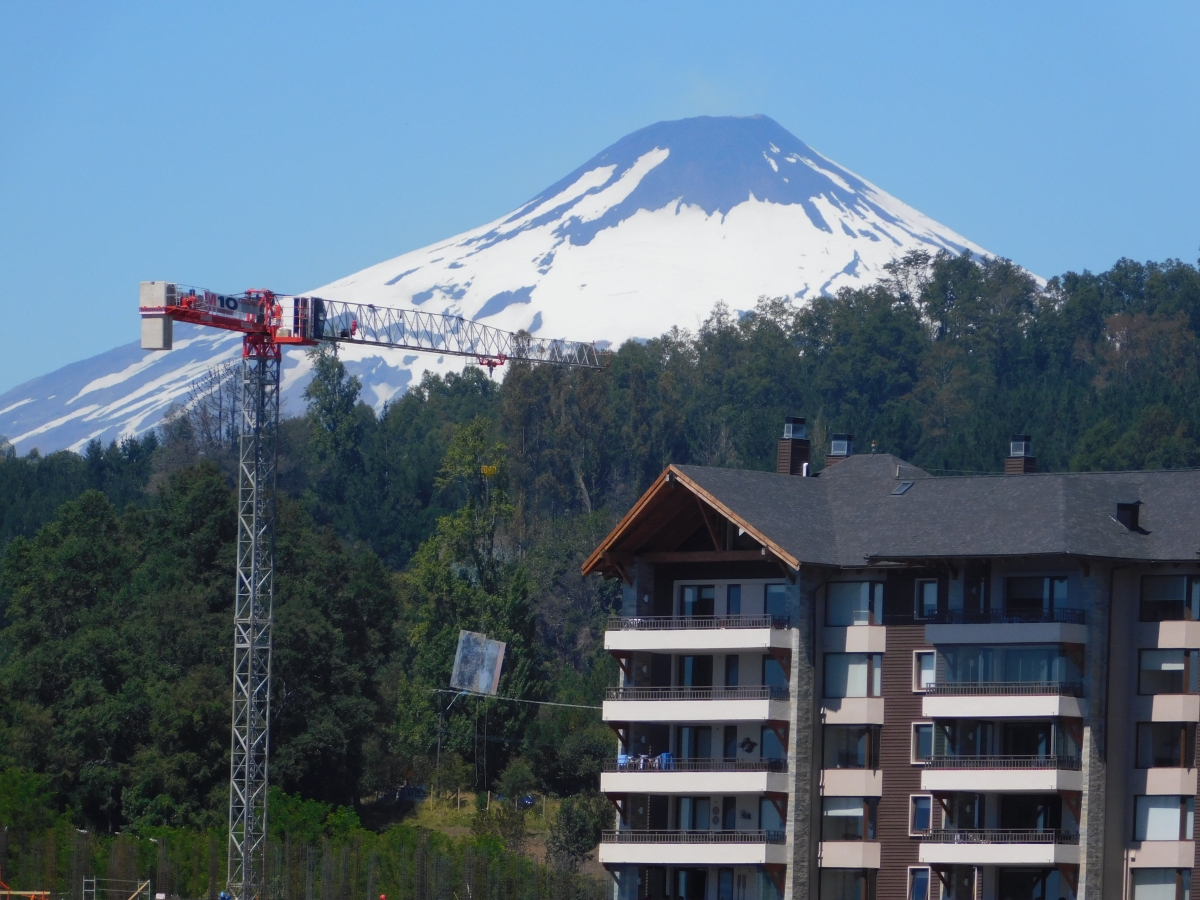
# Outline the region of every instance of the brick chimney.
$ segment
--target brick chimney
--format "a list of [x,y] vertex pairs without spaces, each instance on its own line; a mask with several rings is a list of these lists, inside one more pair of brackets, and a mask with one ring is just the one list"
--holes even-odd
[[1015,435],[1011,437],[1009,454],[1005,460],[1005,475],[1017,475],[1037,472],[1037,461],[1033,453],[1030,435]]
[[825,458],[825,469],[853,455],[853,442],[854,436],[850,434],[840,434],[836,433],[831,435],[830,449]]
[[810,441],[808,441],[805,418],[786,415],[783,435],[778,444],[777,451],[777,473],[798,476],[806,475],[806,468],[810,460]]

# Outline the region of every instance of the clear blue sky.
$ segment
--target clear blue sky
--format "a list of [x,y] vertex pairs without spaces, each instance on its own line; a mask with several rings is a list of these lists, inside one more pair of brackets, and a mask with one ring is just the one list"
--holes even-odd
[[0,390],[137,337],[136,283],[154,277],[234,291],[254,286],[300,291],[487,221],[528,199],[622,135],[652,122],[701,114],[766,114],[823,153],[994,252],[1047,276],[1070,270],[1103,270],[1119,258],[1196,260],[1200,241],[1200,4],[1192,3],[460,3],[28,3],[0,4]]

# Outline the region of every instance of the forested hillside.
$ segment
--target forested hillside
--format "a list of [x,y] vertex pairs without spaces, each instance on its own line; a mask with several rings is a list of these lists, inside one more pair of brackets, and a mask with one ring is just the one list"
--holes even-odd
[[[834,431],[855,433],[858,452],[888,451],[939,473],[1000,471],[1009,434],[1030,433],[1043,470],[1200,466],[1200,272],[1190,264],[1120,262],[1105,274],[1065,274],[1042,287],[1012,263],[913,253],[893,264],[887,284],[815,299],[802,309],[767,297],[745,313],[718,307],[699,328],[621,346],[606,372],[512,366],[500,384],[478,371],[426,380],[376,416],[334,354],[319,354],[307,409],[282,425],[272,781],[290,795],[375,815],[388,793],[410,784],[578,795],[593,791],[614,741],[595,710],[464,699],[443,718],[441,770],[435,772],[441,711],[459,628],[482,630],[508,643],[501,695],[595,706],[617,672],[601,646],[601,630],[618,597],[617,585],[579,577],[579,562],[667,462],[771,468],[784,414],[805,415],[818,446]],[[63,815],[78,826],[101,831],[220,827],[227,792],[234,522],[230,447],[183,412],[158,435],[84,453],[0,458],[0,537],[6,544],[0,584],[0,820],[35,828]],[[596,818],[583,800],[567,807],[585,837]],[[480,475],[481,464],[500,467],[491,480]]]

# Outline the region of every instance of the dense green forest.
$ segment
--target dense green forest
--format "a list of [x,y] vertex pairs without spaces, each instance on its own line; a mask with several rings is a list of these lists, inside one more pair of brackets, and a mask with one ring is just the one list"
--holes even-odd
[[[1104,274],[1070,273],[1042,285],[1009,261],[912,253],[890,265],[887,281],[799,306],[771,297],[740,313],[719,305],[700,328],[622,345],[604,372],[512,365],[501,383],[476,370],[425,380],[378,414],[359,400],[359,386],[330,351],[317,354],[306,414],[282,422],[271,766],[281,802],[318,802],[382,825],[401,814],[387,799],[406,786],[568,796],[555,837],[565,859],[577,860],[605,809],[593,801],[602,762],[614,743],[595,709],[464,699],[449,708],[446,688],[459,628],[481,630],[509,643],[500,692],[504,696],[594,707],[617,675],[600,635],[619,595],[617,585],[580,577],[579,563],[667,462],[771,469],[784,414],[805,415],[818,448],[832,431],[855,433],[858,452],[891,452],[939,474],[999,471],[1010,433],[1030,433],[1043,471],[1200,466],[1200,270],[1186,262],[1119,262]],[[0,454],[0,605],[0,820],[29,830],[66,822],[101,833],[220,828],[227,793],[233,544],[232,452],[183,409],[154,435],[76,454]]]

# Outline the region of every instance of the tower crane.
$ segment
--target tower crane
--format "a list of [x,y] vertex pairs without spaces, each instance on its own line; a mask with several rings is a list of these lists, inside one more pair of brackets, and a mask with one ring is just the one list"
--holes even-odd
[[272,613],[274,587],[276,451],[282,350],[287,346],[310,347],[325,343],[360,344],[473,358],[491,371],[511,360],[589,368],[606,368],[609,354],[590,343],[538,339],[526,333],[510,333],[456,316],[396,309],[253,289],[240,294],[224,294],[162,281],[141,282],[139,299],[143,350],[171,350],[174,321],[223,329],[243,334],[237,501],[238,528],[235,589],[231,764],[227,888],[235,900],[263,900],[265,887]]

